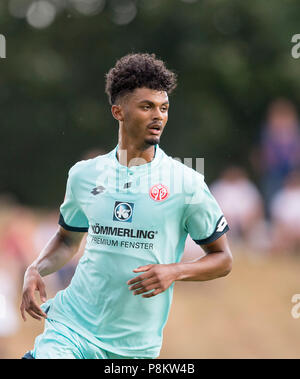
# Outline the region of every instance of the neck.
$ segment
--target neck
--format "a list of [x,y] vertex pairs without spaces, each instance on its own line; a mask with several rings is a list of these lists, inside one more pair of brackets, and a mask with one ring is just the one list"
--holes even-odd
[[134,143],[129,143],[129,141],[125,142],[123,139],[119,139],[118,144],[117,158],[120,164],[128,167],[137,166],[151,162],[153,160],[155,153],[155,145],[138,146]]

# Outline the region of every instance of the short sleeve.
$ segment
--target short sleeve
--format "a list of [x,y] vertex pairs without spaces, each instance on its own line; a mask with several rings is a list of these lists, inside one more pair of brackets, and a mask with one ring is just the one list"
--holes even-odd
[[60,207],[60,211],[59,224],[65,229],[70,231],[83,232],[87,232],[89,225],[88,220],[85,214],[82,210],[75,197],[72,188],[72,184],[73,180],[72,173],[72,167],[69,172],[66,189],[65,198],[63,203]]
[[185,226],[186,230],[197,244],[202,245],[208,244],[213,242],[219,238],[229,230],[227,222],[217,202],[209,190],[204,180],[198,182],[197,188],[188,205],[185,214]]

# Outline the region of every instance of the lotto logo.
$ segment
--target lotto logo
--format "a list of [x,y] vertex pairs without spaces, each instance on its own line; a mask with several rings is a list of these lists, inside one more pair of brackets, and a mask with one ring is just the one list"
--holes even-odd
[[165,185],[161,184],[157,184],[152,186],[149,192],[150,197],[154,200],[157,201],[162,201],[167,199],[169,195],[169,191],[167,187]]
[[115,203],[113,216],[113,220],[116,221],[126,222],[130,222],[132,221],[133,209],[134,205],[133,203],[121,202],[116,201]]
[[216,231],[219,232],[223,232],[226,226],[227,226],[227,222],[224,216],[223,216],[219,222],[217,226],[217,227]]

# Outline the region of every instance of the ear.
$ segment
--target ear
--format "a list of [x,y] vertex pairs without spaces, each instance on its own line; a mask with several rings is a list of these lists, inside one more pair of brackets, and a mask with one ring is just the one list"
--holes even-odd
[[124,120],[124,116],[122,108],[120,105],[112,105],[111,110],[112,114],[115,119],[119,121],[123,121]]

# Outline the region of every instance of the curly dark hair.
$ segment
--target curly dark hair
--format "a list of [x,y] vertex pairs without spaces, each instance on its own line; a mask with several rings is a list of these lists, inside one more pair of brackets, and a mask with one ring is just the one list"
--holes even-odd
[[151,89],[162,91],[166,91],[169,95],[176,87],[177,83],[177,78],[175,73],[167,69],[164,62],[162,60],[156,59],[156,54],[140,53],[135,54],[129,54],[119,59],[116,63],[115,67],[110,69],[106,76],[106,86],[105,91],[108,96],[110,104],[113,105],[119,97],[133,91],[137,88],[145,87]]

